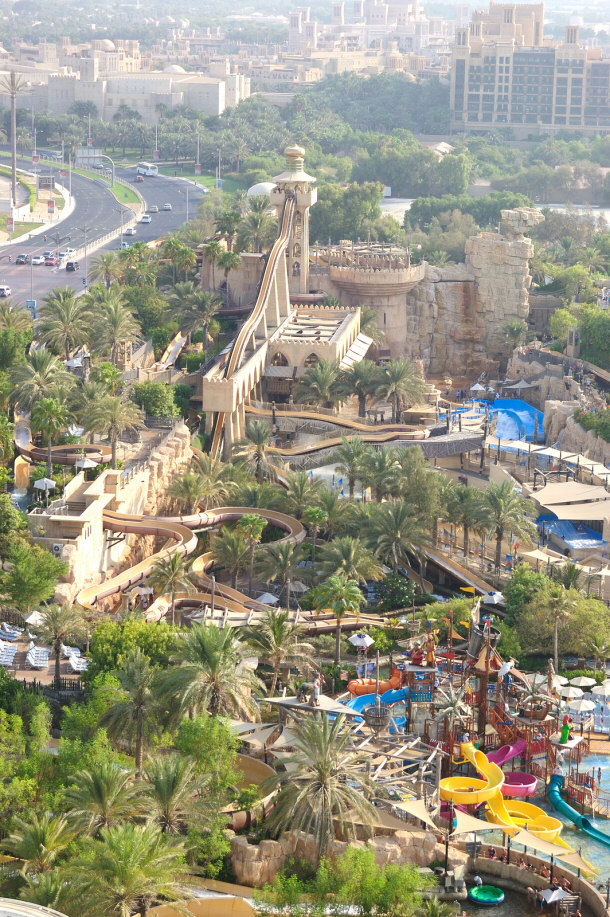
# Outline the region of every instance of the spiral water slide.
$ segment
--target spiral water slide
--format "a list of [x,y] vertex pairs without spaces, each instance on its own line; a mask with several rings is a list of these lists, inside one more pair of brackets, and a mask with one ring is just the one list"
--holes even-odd
[[[224,369],[223,375],[225,379],[229,379],[239,367],[248,342],[256,329],[262,317],[266,307],[273,279],[279,264],[280,259],[283,255],[289,238],[296,205],[294,197],[286,197],[283,208],[280,231],[278,236],[271,250],[265,267],[256,301],[252,311],[240,329]],[[219,453],[224,429],[226,414],[220,412],[215,415],[212,429],[210,453],[213,458],[217,457]]]
[[[430,431],[425,428],[417,428],[397,423],[377,424],[373,427],[369,424],[359,420],[338,415],[324,414],[307,408],[299,409],[295,407],[288,410],[277,410],[276,416],[323,422],[344,428],[358,434],[364,439],[369,435],[377,437],[387,434],[394,434],[405,439],[419,440],[428,438]],[[254,405],[245,405],[245,413],[260,417],[273,417],[273,409]]]
[[[110,463],[112,456],[112,451],[111,447],[98,444],[85,444],[73,445],[56,445],[51,448],[52,460],[54,464],[73,466],[81,459],[86,458],[99,464]],[[14,439],[17,449],[22,456],[32,463],[46,463],[48,451],[46,447],[33,445],[29,422],[25,415],[17,416],[15,426]]]

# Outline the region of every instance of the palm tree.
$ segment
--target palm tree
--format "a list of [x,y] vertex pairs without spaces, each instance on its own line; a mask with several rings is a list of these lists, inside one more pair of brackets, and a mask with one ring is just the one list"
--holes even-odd
[[30,332],[33,322],[31,315],[27,310],[15,304],[9,299],[3,299],[0,303],[0,331],[12,331],[17,334]]
[[273,243],[277,235],[277,219],[269,210],[269,200],[264,197],[265,209],[251,209],[240,222],[237,232],[237,245],[240,251],[260,253],[269,248]]
[[356,823],[366,826],[372,823],[374,810],[367,798],[371,794],[372,784],[365,771],[365,753],[353,748],[351,731],[346,725],[344,716],[339,716],[332,722],[325,716],[302,720],[294,725],[294,740],[295,752],[283,761],[287,768],[270,776],[262,785],[262,792],[272,792],[278,790],[270,823],[277,830],[291,829],[314,834],[318,845],[318,860],[323,859],[330,841],[336,837],[336,825],[344,838],[354,833]]
[[610,656],[610,642],[602,635],[595,635],[590,638],[588,645],[587,651],[591,653],[593,657],[594,667],[594,677],[597,672],[598,663],[601,663],[603,668],[606,659]]
[[93,283],[100,281],[104,283],[107,289],[111,288],[112,283],[121,279],[124,272],[123,265],[117,253],[112,251],[103,252],[94,259],[89,267],[89,275]]
[[203,334],[203,348],[207,351],[208,341],[208,329],[211,321],[218,312],[222,305],[222,300],[214,292],[203,290],[198,290],[186,298],[181,313],[181,327],[191,335],[201,327]]
[[37,329],[41,341],[53,348],[63,349],[65,360],[69,360],[72,350],[88,341],[91,334],[91,322],[92,318],[88,303],[84,297],[77,298],[73,289],[68,287],[64,288],[57,287],[44,297]]
[[66,913],[68,885],[60,868],[55,868],[39,874],[25,875],[26,884],[20,889],[19,896],[22,900],[47,908]]
[[127,820],[132,820],[142,809],[142,793],[141,786],[134,782],[132,772],[116,762],[103,761],[88,770],[80,770],[72,779],[73,783],[65,791],[64,796],[68,809],[69,818],[79,830],[95,836],[104,828],[108,828]]
[[51,478],[53,470],[52,451],[53,439],[61,433],[68,425],[71,416],[68,411],[56,398],[44,397],[34,403],[31,413],[31,425],[33,430],[40,433],[47,438],[47,477]]
[[67,643],[72,639],[81,640],[84,629],[82,613],[77,607],[69,604],[45,606],[41,612],[41,623],[38,629],[43,640],[52,645],[55,655],[55,669],[54,684],[55,690],[59,692],[61,685],[61,668],[62,644]]
[[99,327],[99,336],[95,343],[95,351],[104,353],[109,351],[111,362],[116,365],[117,352],[120,344],[134,342],[139,336],[141,329],[139,323],[132,313],[126,306],[120,294],[114,296],[112,288],[108,293],[107,298],[102,308]]
[[189,569],[190,563],[182,554],[174,553],[157,560],[154,564],[149,577],[149,581],[154,588],[159,590],[159,594],[169,594],[171,599],[172,626],[175,624],[175,601],[178,593],[191,593],[195,590]]
[[411,559],[415,559],[419,562],[421,586],[424,592],[423,580],[422,549],[430,539],[425,526],[409,504],[401,502],[393,504],[385,504],[377,508],[371,517],[370,530],[368,534],[371,546],[376,552],[380,559],[396,570]]
[[314,590],[314,604],[317,611],[330,610],[336,618],[335,645],[335,665],[340,666],[341,648],[341,621],[348,612],[358,616],[364,598],[356,579],[350,579],[343,573],[330,577]]
[[316,537],[326,521],[326,516],[323,509],[319,506],[308,506],[303,513],[303,520],[310,532],[312,541],[311,560],[315,575]]
[[34,810],[29,820],[14,815],[12,822],[13,832],[3,841],[2,846],[8,853],[22,861],[22,875],[43,873],[51,869],[58,858],[73,840],[74,834],[64,814],[54,815],[47,811],[40,815]]
[[567,589],[574,589],[579,591],[583,590],[581,581],[582,575],[582,570],[573,562],[568,562],[556,566],[553,570],[553,579]]
[[245,540],[248,546],[249,562],[249,577],[248,592],[252,597],[255,551],[257,546],[260,542],[263,532],[267,525],[267,520],[255,513],[246,513],[241,518],[237,524],[236,530]]
[[360,304],[360,332],[365,335],[371,338],[374,344],[379,345],[385,340],[385,334],[378,326],[377,322],[379,317],[376,309],[370,306]]
[[491,482],[483,493],[483,501],[484,511],[488,521],[489,530],[494,531],[496,538],[496,547],[495,564],[497,572],[501,569],[502,541],[506,531],[512,531],[517,537],[525,537],[533,533],[535,529],[528,517],[528,502],[519,495],[510,481],[505,481],[500,484]]
[[339,381],[341,393],[346,396],[356,395],[358,402],[358,415],[362,418],[366,417],[367,398],[377,394],[381,378],[381,369],[373,362],[369,360],[363,360],[353,364],[350,368],[342,372]]
[[257,567],[259,574],[265,583],[277,582],[280,587],[279,598],[286,588],[288,581],[293,579],[299,568],[299,564],[303,557],[302,548],[293,542],[283,541],[275,544],[268,544],[260,551],[257,561]]
[[568,590],[561,585],[551,584],[544,593],[537,593],[533,603],[538,613],[550,617],[553,628],[553,652],[555,671],[558,672],[558,638],[559,626],[569,620],[577,605],[578,594],[574,591]]
[[400,465],[394,451],[383,447],[377,449],[373,447],[367,447],[363,454],[360,474],[362,482],[366,487],[370,487],[374,500],[378,503],[397,489],[398,476],[400,472]]
[[302,639],[304,632],[300,625],[289,622],[289,611],[269,609],[257,624],[248,628],[245,639],[255,650],[260,661],[272,667],[272,679],[269,691],[269,697],[275,694],[280,668],[286,665],[295,667],[301,672],[307,672],[316,666],[312,655],[313,647]]
[[325,519],[320,531],[329,537],[346,530],[354,511],[354,504],[343,498],[343,490],[338,487],[324,487],[316,495],[316,505],[323,509]]
[[246,507],[263,509],[276,509],[280,508],[283,502],[283,496],[278,487],[265,481],[261,484],[246,482],[236,486],[234,493],[235,505]]
[[174,270],[174,281],[176,269],[184,272],[184,279],[187,280],[188,272],[196,265],[196,255],[188,245],[174,237],[170,237],[165,242],[163,246],[163,256],[170,261]]
[[318,496],[325,487],[324,482],[311,476],[309,472],[303,471],[297,471],[287,475],[283,504],[285,511],[300,520],[306,509],[316,503]]
[[241,260],[238,254],[229,250],[221,253],[217,259],[217,265],[224,271],[225,284],[226,302],[228,305],[229,299],[229,293],[228,278],[230,271],[235,270],[239,267]]
[[375,556],[364,544],[359,538],[344,536],[333,540],[323,546],[320,557],[320,566],[324,576],[331,576],[341,574],[360,583],[381,579],[383,575],[382,567]]
[[248,543],[241,532],[224,527],[221,531],[213,540],[212,549],[216,564],[223,569],[230,575],[232,588],[236,589],[239,572],[248,564],[249,550]]
[[148,818],[158,826],[163,833],[176,834],[185,833],[187,823],[192,820],[195,798],[205,782],[196,776],[195,761],[176,755],[154,758],[145,769],[144,774],[143,794]]
[[382,397],[389,399],[392,406],[392,424],[397,422],[399,406],[411,406],[422,400],[425,390],[425,384],[419,375],[416,366],[408,360],[399,359],[391,361],[384,366],[378,390],[378,394]]
[[208,483],[204,477],[192,472],[187,472],[178,477],[174,478],[167,489],[167,494],[176,501],[181,510],[188,513],[196,513],[200,505],[208,494],[209,490]]
[[162,673],[159,682],[159,694],[176,713],[207,711],[211,716],[243,714],[250,716],[256,711],[256,705],[251,692],[261,690],[261,683],[252,670],[241,663],[247,652],[235,628],[227,627],[221,629],[213,624],[202,623],[194,626],[184,635],[170,661],[170,667]]
[[75,386],[75,377],[66,370],[60,360],[48,350],[44,349],[30,351],[27,363],[16,366],[11,373],[14,384],[12,399],[23,411],[29,411],[37,400],[44,397],[56,397],[60,387]]
[[342,436],[342,444],[335,451],[333,457],[336,464],[334,471],[347,477],[348,481],[350,499],[354,497],[355,483],[362,470],[362,463],[367,451],[364,441],[359,437],[347,438]]
[[339,381],[340,375],[339,361],[320,359],[307,369],[297,384],[295,392],[295,400],[302,403],[317,404],[327,408],[333,408],[341,399],[341,394]]
[[163,833],[155,824],[132,825],[128,823],[101,830],[100,837],[87,840],[81,857],[71,864],[67,872],[80,907],[97,915],[115,915],[125,917],[138,913],[146,917],[150,906],[159,900],[178,901],[187,897],[187,890],[179,881],[186,874],[185,849],[179,839]]
[[212,239],[205,243],[202,247],[203,258],[211,264],[211,281],[212,290],[215,290],[215,282],[214,269],[222,250],[220,243],[216,240]]
[[100,716],[98,726],[106,729],[111,738],[126,738],[130,741],[135,741],[135,760],[137,777],[141,777],[145,740],[156,728],[157,703],[153,690],[156,672],[147,656],[138,648],[125,655],[120,668],[115,672],[120,684],[120,699]]
[[274,477],[272,469],[267,457],[267,451],[271,444],[272,438],[272,430],[268,423],[258,420],[248,421],[245,427],[245,438],[233,446],[233,456],[242,461],[247,469],[254,472],[257,482],[262,483],[264,477]]
[[[241,219],[241,215],[239,211],[235,210],[225,210],[220,215],[215,222],[216,231],[225,239],[227,246],[227,250],[230,254],[236,231]],[[226,253],[221,250],[220,255]],[[216,260],[218,264],[220,256]]]
[[143,411],[131,401],[122,398],[118,396],[106,395],[93,407],[90,415],[86,422],[87,429],[91,432],[106,433],[110,442],[112,451],[112,468],[117,469],[117,446],[121,433],[128,429],[137,429],[144,426]]
[[477,531],[485,521],[484,507],[481,494],[476,488],[459,485],[453,488],[449,496],[448,517],[454,524],[462,527],[463,533],[463,549],[464,559],[468,562],[469,554],[469,533],[471,529]]

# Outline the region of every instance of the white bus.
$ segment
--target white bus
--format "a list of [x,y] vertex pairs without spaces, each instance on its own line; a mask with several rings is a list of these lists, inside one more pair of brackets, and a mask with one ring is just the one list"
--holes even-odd
[[158,176],[158,165],[145,162],[139,162],[137,166],[137,174],[148,176]]

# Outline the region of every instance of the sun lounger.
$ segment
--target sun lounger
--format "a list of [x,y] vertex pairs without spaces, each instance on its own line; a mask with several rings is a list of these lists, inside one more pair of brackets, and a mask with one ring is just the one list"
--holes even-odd
[[3,640],[13,643],[18,641],[20,635],[6,630],[2,627],[0,630],[0,635]]
[[80,674],[81,673],[87,671],[89,665],[89,661],[85,658],[74,656],[69,656],[69,664],[72,672]]
[[0,653],[0,665],[4,667],[8,667],[12,665],[14,661],[17,650],[17,646],[11,646],[13,647],[8,647],[1,652]]
[[34,648],[29,650],[26,656],[26,662],[29,664],[31,668],[38,669],[44,669],[48,668],[49,664],[50,650],[46,649],[36,649]]
[[64,658],[68,659],[72,656],[80,657],[81,653],[80,649],[75,647],[68,646],[61,644],[61,651]]
[[2,630],[7,633],[16,635],[18,637],[24,633],[24,628],[20,628],[14,625],[12,625],[7,622],[2,622],[1,626]]

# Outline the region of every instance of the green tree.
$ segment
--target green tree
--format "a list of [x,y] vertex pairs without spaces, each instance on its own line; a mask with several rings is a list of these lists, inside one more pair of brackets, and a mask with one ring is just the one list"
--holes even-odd
[[106,433],[110,442],[112,453],[112,468],[117,469],[117,449],[120,436],[127,429],[138,429],[144,425],[142,412],[132,401],[124,400],[119,396],[105,395],[92,409],[90,415],[86,422],[86,427],[90,432]]
[[266,477],[270,478],[274,477],[273,468],[268,459],[268,451],[271,445],[272,437],[271,427],[264,421],[254,420],[245,424],[245,438],[233,446],[233,456],[242,462],[247,469],[253,471],[259,485]]
[[55,654],[55,667],[54,684],[55,690],[59,692],[61,685],[61,668],[62,644],[69,643],[70,639],[81,639],[83,632],[83,622],[81,612],[75,606],[68,604],[61,605],[48,605],[41,611],[41,622],[38,629],[44,642],[52,646]]
[[337,360],[331,360],[319,359],[311,366],[307,368],[298,383],[295,390],[295,401],[318,405],[328,408],[333,408],[341,398],[340,385],[340,368]]
[[327,610],[331,611],[336,620],[335,643],[335,665],[340,666],[341,648],[341,622],[347,613],[351,613],[358,617],[364,597],[359,587],[356,579],[350,579],[344,574],[339,574],[330,577],[323,583],[316,587],[314,591],[314,606],[318,611]]
[[31,332],[33,321],[29,312],[24,308],[15,304],[9,299],[3,299],[0,305],[0,331],[12,331],[18,334]]
[[3,562],[9,555],[13,547],[20,542],[22,535],[27,530],[27,521],[25,515],[18,510],[13,504],[9,494],[0,493],[0,560]]
[[311,560],[315,578],[316,548],[316,540],[319,532],[326,522],[326,515],[323,509],[319,506],[310,506],[304,509],[302,517],[305,524],[309,529],[312,541]]
[[278,791],[271,819],[273,826],[280,830],[289,828],[314,834],[318,847],[318,861],[324,857],[329,841],[336,837],[336,825],[344,838],[353,834],[355,820],[366,826],[372,823],[374,811],[366,797],[372,788],[369,779],[365,774],[364,753],[354,750],[350,730],[345,727],[345,717],[339,716],[331,723],[327,716],[309,718],[295,726],[294,752],[285,761],[287,770],[271,775],[262,786],[262,792]]
[[261,689],[260,683],[252,671],[241,663],[245,654],[245,647],[234,628],[228,627],[220,629],[215,624],[203,624],[194,626],[185,634],[172,658],[170,668],[161,676],[159,684],[160,697],[179,713],[206,711],[212,716],[243,713],[252,714],[256,707],[251,692]]
[[385,365],[379,382],[378,393],[380,397],[389,399],[392,406],[392,423],[396,424],[398,417],[398,411],[405,407],[409,407],[422,400],[425,390],[425,384],[419,375],[416,366],[408,360],[400,359],[391,361]]
[[91,263],[89,267],[89,277],[94,284],[99,281],[103,282],[107,289],[110,289],[112,283],[121,279],[124,272],[124,268],[122,263],[118,256],[117,252],[107,251],[99,254]]
[[54,815],[48,811],[41,814],[33,812],[29,821],[16,816],[13,821],[13,830],[9,837],[4,840],[3,847],[8,853],[22,861],[22,872],[25,876],[30,873],[38,874],[50,870],[71,842],[74,836],[65,815]]
[[168,623],[161,621],[153,627],[145,620],[130,617],[123,620],[102,620],[96,627],[91,638],[90,649],[91,663],[90,670],[93,674],[94,678],[102,673],[111,673],[121,665],[124,659],[136,650],[140,650],[148,659],[153,666],[166,667],[176,644],[176,631]]
[[285,488],[283,506],[285,511],[300,520],[308,507],[315,505],[320,494],[326,487],[320,479],[315,479],[307,471],[296,471],[287,475],[285,479]]
[[324,576],[332,576],[343,574],[348,578],[363,584],[371,580],[379,580],[382,576],[382,567],[375,556],[360,539],[346,536],[335,539],[323,547],[320,558],[320,566]]
[[567,338],[569,328],[577,325],[578,321],[577,317],[567,308],[555,309],[550,318],[550,330],[552,335],[561,342],[565,342]]
[[60,360],[49,351],[44,349],[32,351],[29,355],[27,363],[14,367],[12,374],[14,385],[12,400],[24,411],[30,411],[37,400],[44,397],[56,397],[61,389],[75,384],[75,377],[66,370]]
[[279,673],[282,666],[296,667],[300,673],[314,669],[313,647],[302,639],[304,635],[303,628],[290,622],[288,611],[271,609],[265,612],[261,620],[255,625],[248,628],[245,639],[253,647],[261,661],[272,667],[272,679],[269,691],[269,697],[275,694]]
[[222,250],[220,243],[216,240],[213,239],[206,242],[202,247],[203,258],[211,264],[211,285],[213,291],[216,288],[214,270]]
[[101,305],[97,327],[96,339],[92,342],[97,353],[109,353],[112,364],[116,364],[119,346],[126,343],[134,343],[140,334],[140,325],[130,310],[126,306],[123,296],[119,293],[114,293],[114,288],[107,290],[104,300],[98,304],[98,309]]
[[220,533],[213,540],[212,551],[216,563],[230,575],[232,588],[236,589],[239,572],[247,566],[249,555],[249,547],[246,539],[241,532],[223,527]]
[[37,603],[51,598],[60,577],[67,573],[68,565],[43,548],[19,540],[8,552],[9,568],[0,574],[1,591],[8,597],[11,604],[15,606],[24,614],[29,613]]
[[246,513],[241,518],[237,524],[236,528],[238,533],[242,535],[246,542],[248,547],[249,561],[249,582],[248,587],[249,595],[252,596],[253,587],[254,565],[256,547],[260,542],[263,532],[267,525],[267,520],[255,513]]
[[64,796],[68,811],[68,818],[78,831],[97,836],[101,830],[131,820],[143,810],[142,787],[133,781],[133,772],[116,762],[104,762],[97,767],[80,771],[73,776],[71,785],[65,790]]
[[367,360],[353,363],[350,368],[342,372],[339,381],[339,386],[341,393],[347,396],[355,396],[358,400],[358,415],[362,418],[366,417],[367,398],[376,395],[382,376],[382,370],[373,361]]
[[181,312],[181,327],[191,334],[201,329],[203,334],[203,348],[207,351],[208,343],[208,331],[212,320],[219,311],[222,305],[222,300],[212,292],[204,290],[198,290],[191,295],[187,297]]
[[47,477],[51,479],[53,472],[52,447],[54,438],[67,428],[70,418],[69,412],[56,398],[44,397],[34,403],[31,413],[31,425],[33,430],[42,434],[47,440],[47,457],[46,461]]
[[127,917],[138,912],[144,917],[153,903],[160,900],[177,901],[186,897],[188,890],[179,882],[185,874],[185,850],[181,842],[151,824],[135,825],[127,823],[102,830],[99,837],[87,840],[80,856],[70,865],[69,876],[81,906],[97,917],[110,914]]
[[87,342],[91,333],[91,314],[88,302],[84,297],[77,298],[73,289],[69,287],[64,288],[56,287],[44,298],[37,327],[37,331],[41,341],[53,348],[63,350],[65,360],[69,360],[72,351],[77,347]]
[[206,781],[196,776],[196,766],[194,761],[178,755],[156,757],[147,766],[144,772],[143,795],[148,817],[165,833],[174,834],[184,834],[188,823],[194,821],[194,816],[198,814],[202,801],[197,798]]
[[106,729],[110,737],[115,739],[124,738],[135,744],[135,757],[136,773],[139,778],[142,772],[145,739],[155,731],[156,725],[157,704],[153,688],[156,671],[141,650],[137,649],[127,654],[115,674],[120,684],[119,700],[103,713],[99,721],[99,726]]
[[279,599],[286,589],[289,581],[295,577],[299,571],[299,564],[303,557],[302,548],[293,542],[283,541],[275,544],[266,544],[261,550],[257,559],[257,567],[259,574],[266,584],[276,582],[280,585]]
[[359,437],[347,438],[342,436],[342,445],[335,450],[333,457],[336,463],[335,472],[346,476],[348,480],[349,495],[350,499],[353,499],[355,487],[355,482],[362,470],[362,463],[367,453],[364,441]]
[[132,395],[132,400],[143,409],[146,415],[157,417],[175,417],[178,413],[174,400],[173,388],[162,382],[147,381],[142,383],[136,383],[133,388]]
[[378,609],[384,611],[392,611],[411,608],[414,598],[414,582],[396,571],[391,571],[382,581],[378,589]]
[[22,900],[47,908],[57,910],[61,909],[64,914],[69,904],[68,884],[61,869],[56,868],[37,875],[25,875],[25,885],[20,889],[19,896]]
[[225,296],[227,305],[228,304],[230,297],[228,278],[231,271],[237,269],[241,262],[239,255],[229,250],[227,251],[221,252],[217,259],[218,266],[224,273]]
[[485,514],[480,492],[474,488],[458,484],[452,491],[448,508],[448,517],[450,521],[463,528],[463,553],[467,561],[469,557],[469,534],[471,530],[478,530],[485,522]]
[[502,544],[504,534],[508,531],[512,531],[513,535],[522,538],[527,537],[536,531],[529,518],[529,509],[527,501],[519,495],[510,481],[505,481],[500,484],[491,482],[483,493],[483,505],[489,528],[495,534],[496,540],[495,566],[497,570],[501,570]]
[[370,487],[374,499],[378,504],[387,496],[395,491],[400,470],[400,466],[395,451],[382,447],[378,449],[374,447],[367,447],[363,454],[360,466],[360,476],[363,483],[366,487]]
[[191,594],[194,590],[194,586],[189,562],[182,554],[174,553],[157,560],[154,564],[149,577],[150,584],[159,591],[160,595],[169,594],[171,602],[172,625],[175,625],[175,608],[176,598],[179,593]]
[[395,570],[413,560],[417,560],[420,568],[420,577],[423,581],[422,551],[430,539],[426,527],[414,512],[410,504],[401,502],[394,504],[383,504],[371,515],[370,531],[368,535],[371,546],[382,561],[388,564]]
[[257,198],[249,199],[250,208],[248,213],[243,217],[237,229],[237,246],[240,251],[246,251],[260,253],[271,247],[277,235],[277,219],[271,211],[268,199],[265,195],[262,199],[263,206],[257,207],[253,205]]

